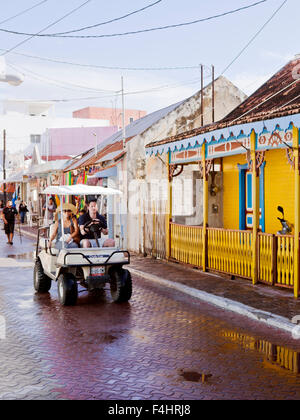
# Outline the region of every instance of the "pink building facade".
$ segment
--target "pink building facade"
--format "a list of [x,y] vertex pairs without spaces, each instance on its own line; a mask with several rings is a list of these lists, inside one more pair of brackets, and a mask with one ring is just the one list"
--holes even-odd
[[[120,130],[122,127],[122,109],[116,108],[91,107],[90,107],[87,107],[73,112],[73,118],[83,118],[94,119],[109,120],[109,124],[112,126],[117,126]],[[125,109],[125,126],[129,125],[130,123],[143,117],[148,113],[145,111],[139,110]]]
[[[42,140],[40,144],[37,145],[42,159],[47,161],[67,159],[73,156],[75,156],[86,151],[91,148],[95,148],[117,131],[117,126],[110,126],[108,127],[86,127],[64,128],[56,128],[47,130],[42,136]],[[31,159],[34,145],[31,144],[24,152],[25,159]]]

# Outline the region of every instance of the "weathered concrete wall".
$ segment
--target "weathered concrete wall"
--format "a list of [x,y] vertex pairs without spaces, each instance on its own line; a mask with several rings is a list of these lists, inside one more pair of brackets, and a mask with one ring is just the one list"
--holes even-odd
[[[161,203],[157,205],[157,209],[166,209],[166,184],[167,177],[165,161],[165,155],[150,158],[146,159],[145,146],[152,141],[157,141],[180,133],[201,126],[201,100],[200,91],[193,96],[189,98],[181,105],[143,133],[133,138],[127,145],[127,166],[128,186],[137,179],[143,180],[151,185],[164,180],[165,187],[160,189],[161,195],[160,199]],[[224,77],[220,77],[215,82],[215,121],[221,119],[246,99],[246,95]],[[143,203],[143,208],[138,210],[133,214],[129,212],[127,218],[127,224],[128,240],[127,245],[130,250],[139,252],[143,239],[143,218],[142,214],[145,208],[151,209],[153,201],[157,201],[157,197],[151,195],[151,190],[155,192],[155,188],[148,188],[148,197],[143,196],[134,201]],[[202,183],[200,182],[198,195],[194,190],[183,193],[183,197],[173,197],[174,206],[176,206],[176,200],[188,200],[195,205],[195,212],[180,216],[183,224],[199,224],[203,223],[202,210]],[[215,197],[209,196],[209,226],[222,227],[222,195],[220,191]],[[212,88],[210,84],[204,91],[204,124],[212,122],[211,94]],[[183,184],[189,180],[192,184],[194,189],[199,181],[195,168],[190,168],[186,166],[183,172],[178,178]],[[129,188],[128,196],[129,200],[138,193],[136,187]],[[213,213],[212,208],[213,203],[218,206],[218,213]],[[222,191],[222,178],[218,182]]]

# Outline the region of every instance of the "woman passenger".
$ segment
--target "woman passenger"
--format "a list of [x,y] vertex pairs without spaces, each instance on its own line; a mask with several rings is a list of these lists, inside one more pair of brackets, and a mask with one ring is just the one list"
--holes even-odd
[[[73,216],[72,207],[75,207],[70,204],[66,203],[63,206],[63,216],[64,236],[64,240],[65,248],[78,248],[78,244],[77,242],[79,238],[79,229],[76,217]],[[55,223],[53,232],[50,238],[49,244],[49,248],[53,246],[52,242],[56,239],[55,248],[62,249],[62,229],[60,217],[58,217]]]

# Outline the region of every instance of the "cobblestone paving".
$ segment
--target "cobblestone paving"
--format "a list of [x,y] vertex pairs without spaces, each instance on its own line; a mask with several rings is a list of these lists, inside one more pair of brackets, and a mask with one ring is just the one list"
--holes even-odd
[[[201,302],[185,295],[153,284],[134,276],[134,292],[130,303],[119,305],[113,303],[108,290],[97,295],[81,293],[76,307],[62,307],[58,304],[56,288],[54,283],[49,294],[37,295],[32,289],[32,268],[0,268],[0,315],[6,318],[6,339],[0,339],[0,399],[72,399],[143,400],[147,399],[170,400],[231,399],[300,399],[300,355],[300,342],[292,340],[289,336]],[[10,252],[20,253],[19,248]]]

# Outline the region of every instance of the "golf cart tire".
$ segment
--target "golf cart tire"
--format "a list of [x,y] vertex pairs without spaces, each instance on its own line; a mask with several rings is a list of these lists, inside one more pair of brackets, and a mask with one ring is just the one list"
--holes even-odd
[[78,286],[75,277],[70,273],[64,273],[59,276],[58,281],[58,295],[60,303],[64,306],[71,306],[76,304],[78,296]]
[[49,277],[45,275],[42,264],[40,260],[41,259],[37,259],[35,263],[34,270],[34,286],[35,290],[39,293],[46,293],[50,290],[52,281]]
[[110,285],[111,295],[114,302],[119,303],[126,302],[130,300],[132,293],[132,281],[130,272],[126,269],[121,268],[117,270],[111,270],[110,274],[111,278]]

